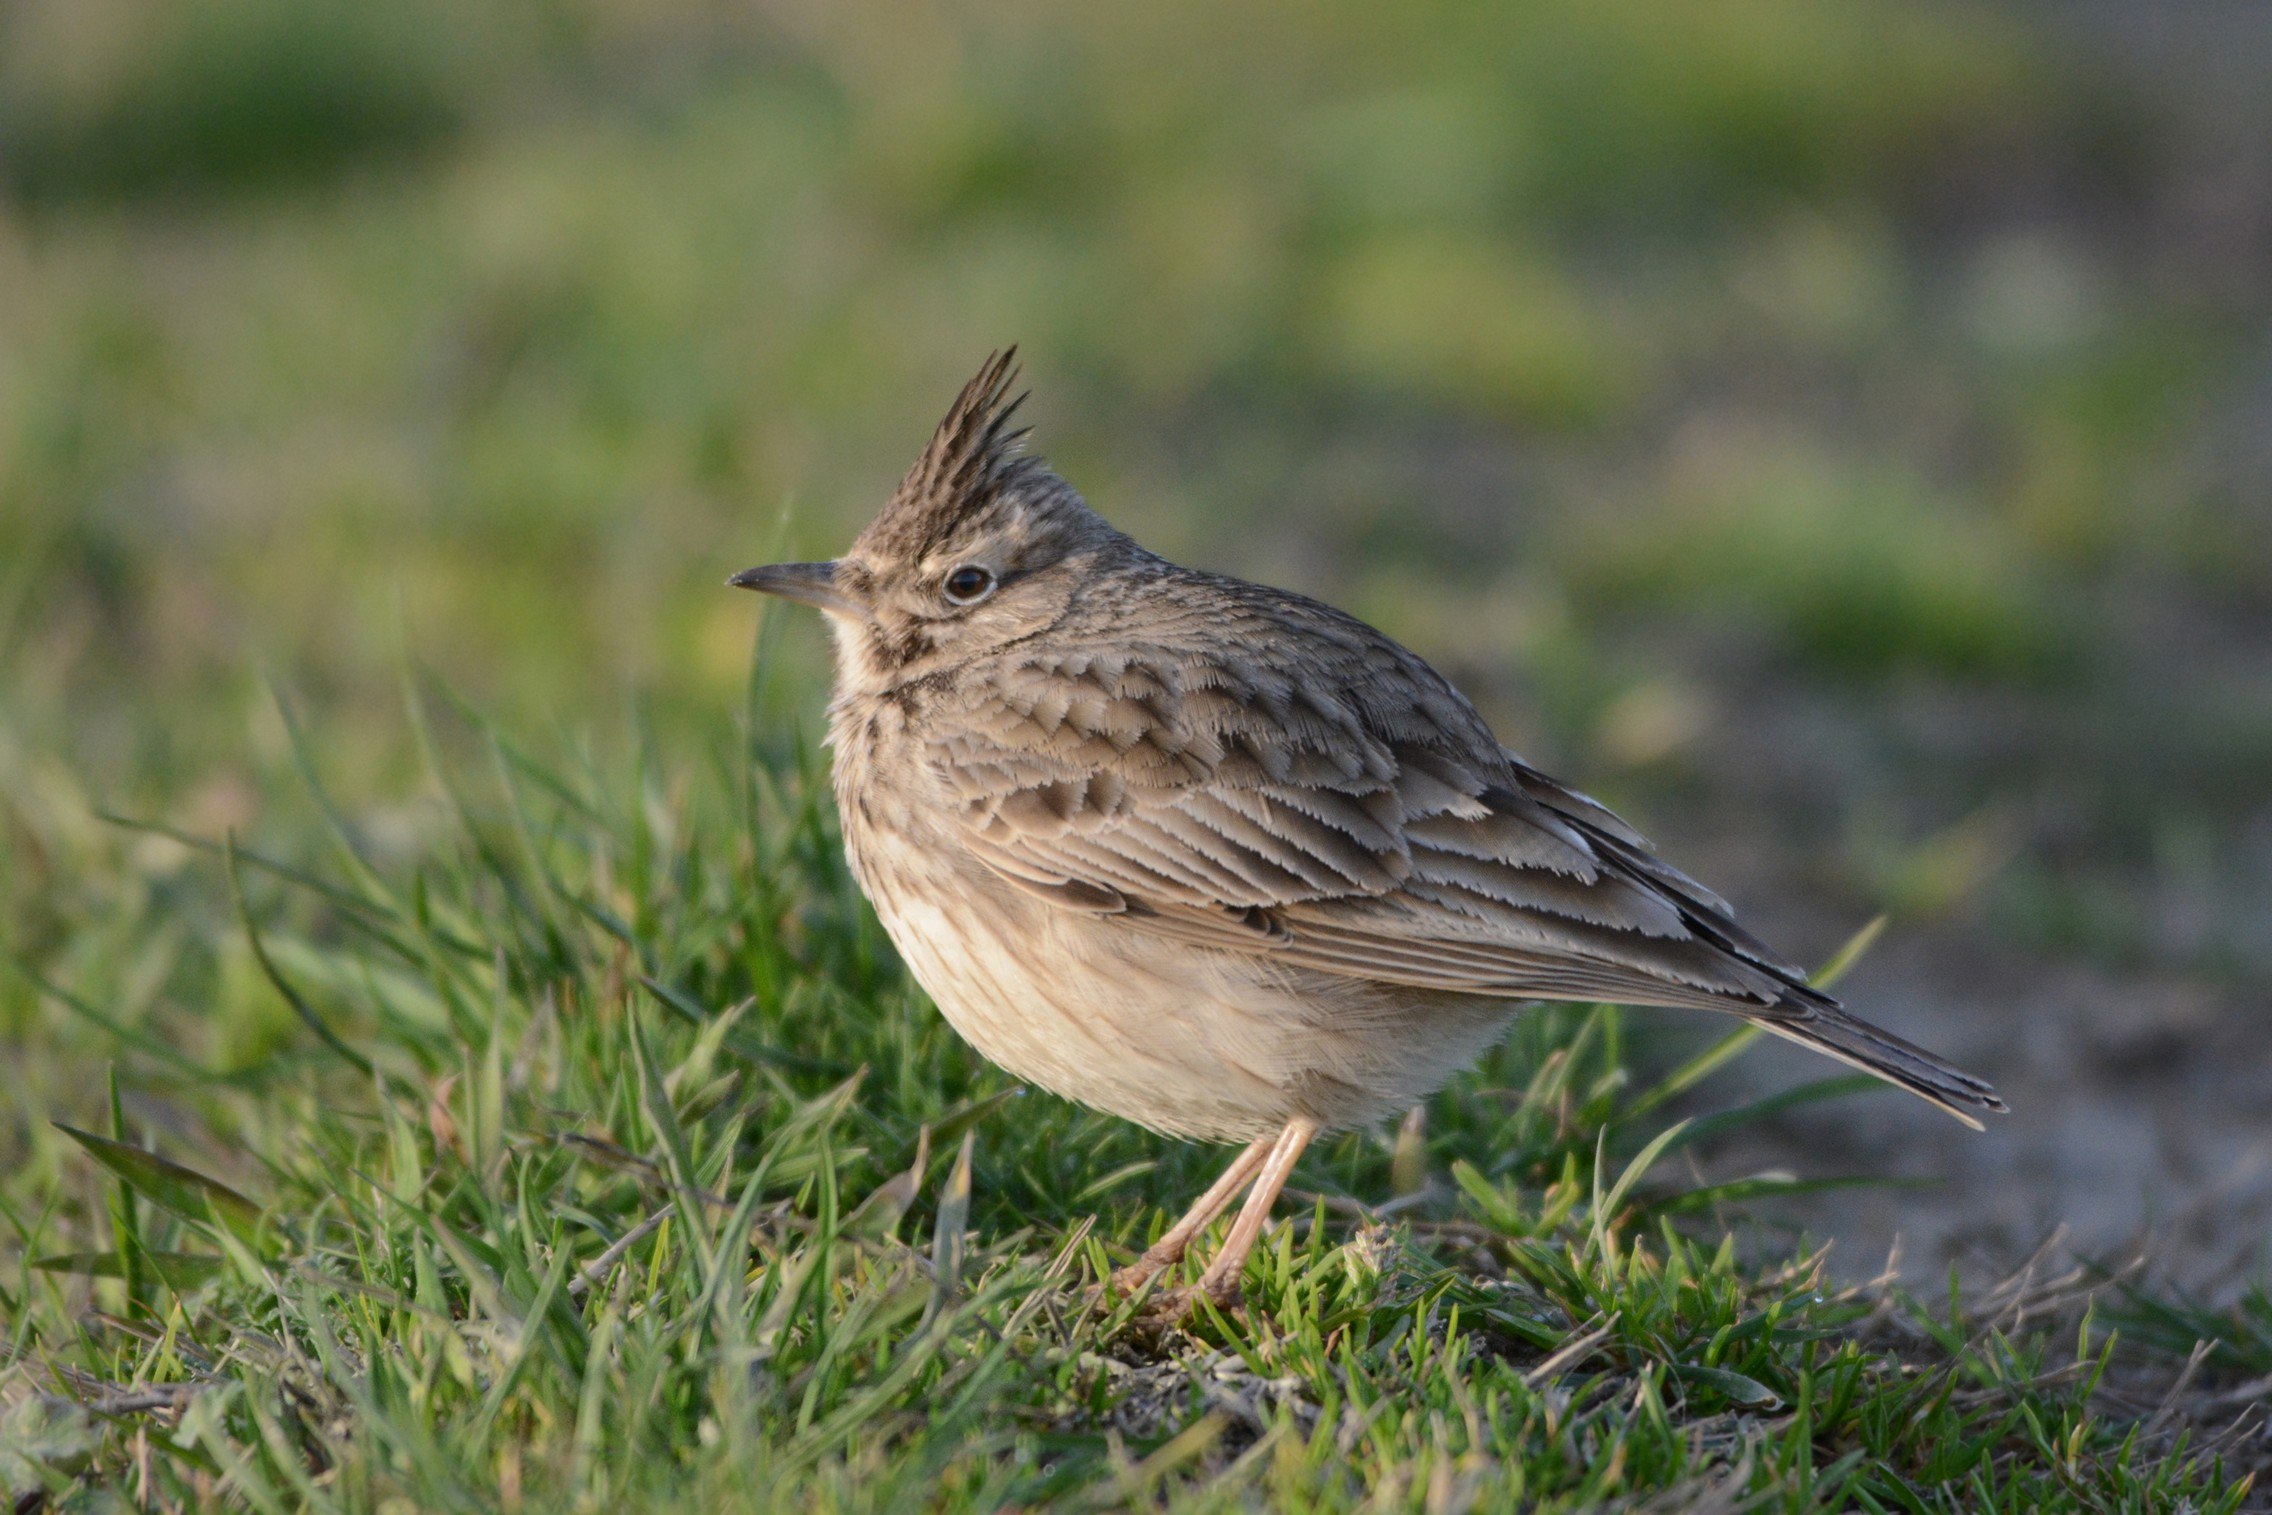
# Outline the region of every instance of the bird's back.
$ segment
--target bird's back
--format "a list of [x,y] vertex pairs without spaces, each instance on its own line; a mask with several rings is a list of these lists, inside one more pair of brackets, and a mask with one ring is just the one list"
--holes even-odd
[[1355,618],[1297,594],[1177,567],[1133,548],[1120,561],[1097,565],[1065,611],[1004,645],[906,681],[870,713],[870,739],[894,754],[854,772],[898,772],[918,786],[925,833],[1023,896],[1115,935],[1250,963],[1254,969],[1407,990],[1416,1014],[1447,996],[1599,1000],[1728,1010],[1867,1066],[1948,1107],[1987,1105],[1984,1085],[1845,1015],[1795,968],[1736,925],[1725,902],[1656,857],[1644,839],[1602,806],[1546,777],[1501,746],[1469,702],[1419,657]]

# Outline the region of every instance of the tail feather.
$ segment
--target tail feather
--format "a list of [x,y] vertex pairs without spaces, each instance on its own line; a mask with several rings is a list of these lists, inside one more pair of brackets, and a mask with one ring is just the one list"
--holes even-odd
[[1984,1128],[1972,1111],[2006,1114],[2008,1108],[1989,1083],[1951,1065],[1919,1047],[1847,1013],[1835,1001],[1811,989],[1796,986],[1774,1010],[1751,1017],[1762,1029],[1847,1063],[1921,1097],[1977,1131]]

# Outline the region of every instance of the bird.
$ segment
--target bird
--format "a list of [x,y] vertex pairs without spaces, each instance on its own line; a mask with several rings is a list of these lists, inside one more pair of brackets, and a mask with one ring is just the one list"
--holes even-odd
[[1203,1294],[1235,1307],[1245,1262],[1305,1147],[1322,1134],[1370,1125],[1423,1100],[1485,1052],[1526,1002],[1565,1001],[1693,1008],[1734,1016],[1899,1085],[1968,1124],[2006,1108],[1988,1083],[1854,1016],[1736,922],[1728,903],[1671,865],[1617,815],[1504,747],[1469,700],[1417,655],[1355,617],[1305,596],[1171,563],[1114,528],[1025,444],[1015,347],[994,353],[960,392],[903,480],[841,558],[749,568],[727,582],[823,611],[835,646],[826,740],[847,863],[909,970],[962,1039],[1018,1079],[1173,1138],[1242,1145],[1216,1183],[1109,1283],[1135,1293],[1152,1286],[1245,1191],[1246,1201],[1193,1289],[1162,1289],[1174,1309]]

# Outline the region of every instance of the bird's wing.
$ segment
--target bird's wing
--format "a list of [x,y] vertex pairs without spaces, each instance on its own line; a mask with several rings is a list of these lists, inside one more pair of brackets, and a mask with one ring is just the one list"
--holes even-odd
[[2005,1109],[1988,1084],[1847,1013],[1733,921],[1725,903],[1662,861],[1616,816],[1501,749],[1471,707],[1418,658],[1339,613],[1297,601],[1306,618],[1299,670],[1270,655],[1279,626],[1225,617],[1200,647],[1123,645],[1013,654],[979,666],[925,712],[932,767],[971,851],[1002,877],[1058,906],[1123,923],[1131,930],[1355,979],[1512,999],[1598,1000],[1725,1010],[1906,1088],[1977,1128],[1973,1111]]
[[1246,646],[1223,651],[1126,647],[1026,653],[991,662],[925,713],[933,767],[972,851],[1002,877],[1065,908],[1114,917],[1134,929],[1350,977],[1508,998],[1592,999],[1752,1010],[1785,1002],[1801,975],[1733,924],[1722,901],[1656,858],[1643,840],[1605,809],[1530,769],[1500,748],[1468,704],[1417,658],[1356,624],[1335,618],[1304,644],[1311,663],[1300,678]]

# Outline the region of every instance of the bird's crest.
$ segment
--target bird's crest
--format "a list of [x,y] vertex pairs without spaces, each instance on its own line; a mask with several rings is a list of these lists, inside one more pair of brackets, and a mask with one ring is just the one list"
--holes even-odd
[[1010,394],[1019,374],[1014,346],[994,354],[964,387],[884,509],[864,533],[861,545],[876,555],[906,562],[918,561],[937,545],[969,511],[993,497],[1003,486],[1043,465],[1022,453],[1021,444],[1031,428],[1011,428],[1010,421],[1027,396]]

